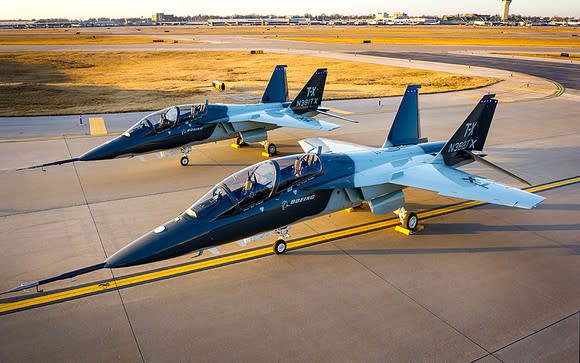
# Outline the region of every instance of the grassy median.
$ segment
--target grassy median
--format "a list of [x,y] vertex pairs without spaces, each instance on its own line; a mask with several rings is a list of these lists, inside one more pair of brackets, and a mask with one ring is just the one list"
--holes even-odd
[[[496,78],[462,76],[454,74],[298,55],[270,54],[251,55],[246,52],[154,52],[40,52],[0,53],[0,115],[25,115],[76,114],[146,110],[157,109],[180,103],[202,102],[207,98],[212,102],[236,103],[245,102],[256,102],[263,91],[276,64],[288,64],[288,81],[291,99],[295,96],[317,67],[327,67],[329,72],[324,99],[372,97],[400,95],[408,84],[423,84],[422,93],[457,90],[484,86],[497,82]],[[211,87],[212,80],[219,80],[226,83],[226,92],[220,92]]]

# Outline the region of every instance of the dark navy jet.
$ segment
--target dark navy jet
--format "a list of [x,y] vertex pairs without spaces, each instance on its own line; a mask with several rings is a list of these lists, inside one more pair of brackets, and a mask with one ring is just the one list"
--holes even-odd
[[441,195],[474,200],[506,206],[530,209],[543,201],[543,197],[494,182],[488,179],[460,171],[457,167],[476,160],[518,179],[523,180],[487,160],[481,154],[496,107],[497,101],[493,95],[485,95],[449,141],[429,142],[421,137],[417,101],[418,86],[410,86],[407,90],[387,138],[382,146],[378,148],[319,138],[306,139],[299,141],[306,153],[271,159],[248,167],[219,182],[188,209],[173,219],[158,226],[121,249],[99,264],[51,278],[19,286],[7,292],[18,291],[102,268],[119,268],[168,259],[196,251],[211,250],[222,244],[239,241],[243,246],[248,239],[274,232],[280,236],[273,246],[275,254],[285,253],[289,225],[367,202],[372,213],[383,215],[396,212],[404,227],[414,231],[419,222],[416,214],[406,210],[403,190],[408,187],[434,191]]
[[278,146],[268,141],[267,132],[280,127],[287,127],[328,131],[338,128],[339,125],[315,119],[311,116],[322,114],[349,121],[348,119],[335,115],[320,107],[328,71],[323,68],[317,70],[292,102],[288,102],[288,90],[285,65],[277,65],[263,95],[260,103],[235,105],[217,104],[193,104],[174,106],[153,113],[145,117],[121,135],[102,144],[76,158],[32,166],[24,169],[29,169],[80,161],[102,160],[133,156],[150,153],[178,150],[183,155],[180,160],[182,166],[188,165],[191,146],[228,139],[236,139],[236,143],[240,146],[250,143],[261,143],[269,155],[276,155]]

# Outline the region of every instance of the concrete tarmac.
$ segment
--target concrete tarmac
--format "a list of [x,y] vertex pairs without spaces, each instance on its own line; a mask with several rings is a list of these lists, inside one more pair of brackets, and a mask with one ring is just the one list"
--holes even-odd
[[[487,362],[544,361],[577,362],[579,354],[580,296],[580,184],[575,183],[540,192],[548,199],[533,211],[485,205],[426,219],[423,233],[407,237],[389,228],[345,237],[290,251],[282,256],[269,255],[127,287],[22,310],[0,313],[0,362],[40,361],[273,361],[474,361]],[[233,150],[227,141],[194,147],[188,168],[179,166],[178,157],[159,158],[154,154],[139,158],[71,164],[41,170],[13,171],[18,167],[76,156],[112,137],[50,137],[78,133],[77,117],[45,119],[45,125],[35,128],[36,118],[0,119],[0,132],[4,138],[46,137],[42,140],[0,142],[0,290],[100,262],[132,240],[183,211],[223,177],[261,159],[259,146]],[[537,185],[580,175],[580,127],[576,121],[580,106],[577,93],[550,98],[524,89],[513,90],[501,83],[496,86],[504,100],[498,106],[485,149],[489,159]],[[321,136],[376,146],[383,143],[401,98],[327,102],[329,106],[350,111],[359,124],[340,122],[342,128]],[[420,96],[423,135],[434,141],[449,138],[488,89]],[[358,209],[351,213],[341,212],[297,224],[290,231],[293,240],[395,217],[372,215],[368,209]],[[65,290],[129,275],[212,258],[205,254],[201,257],[183,256],[169,261],[112,271],[105,270],[47,286],[42,296]],[[407,209],[421,211],[460,202],[428,191],[406,190]],[[294,129],[277,129],[269,135],[284,155],[302,151],[295,141],[321,133]],[[306,44],[300,49],[338,51],[337,46],[244,39],[238,46],[290,46]],[[139,114],[104,115],[109,131],[121,131],[132,125]],[[477,164],[464,169],[510,185],[523,187],[512,180]],[[274,236],[244,248],[234,243],[220,248],[223,254],[238,254],[255,247],[272,245]],[[0,308],[34,294],[0,296]],[[344,46],[347,51],[362,49]]]
[[[411,361],[529,360],[574,361],[578,355],[578,308],[580,304],[580,239],[580,187],[576,184],[541,193],[548,198],[537,210],[527,211],[486,205],[427,220],[425,232],[408,238],[389,229],[357,235],[289,252],[283,256],[271,256],[1,316],[0,321],[0,357],[3,362],[30,360],[59,361],[100,361],[108,359],[127,361],[304,361]],[[0,144],[1,219],[0,258],[2,262],[1,290],[29,281],[99,262],[135,238],[187,208],[211,186],[230,173],[261,160],[259,147],[232,150],[227,142],[195,147],[191,167],[179,167],[177,157],[160,159],[155,156],[61,166],[42,170],[15,172],[10,169],[32,163],[80,154],[109,137],[94,137]],[[580,109],[576,101],[562,97],[537,101],[499,104],[486,147],[490,159],[536,184],[580,175],[580,129],[573,119]],[[352,110],[359,124],[347,124],[326,137],[378,146],[383,140],[400,99],[393,97],[378,107],[376,100],[336,101],[332,106]],[[475,105],[475,100],[453,94],[421,96],[423,134],[432,140],[447,139]],[[351,213],[342,212],[298,224],[291,231],[292,239],[384,219],[364,209]],[[406,196],[409,210],[424,210],[457,201],[427,192],[409,190]],[[295,141],[317,133],[283,129],[272,132],[271,137],[285,154],[300,151]],[[47,286],[47,292],[111,278],[108,270]],[[191,255],[172,260],[113,272],[120,276],[191,261]],[[512,180],[475,165],[470,170],[510,184]],[[244,250],[235,243],[222,248],[222,253],[233,253]],[[272,238],[257,242],[257,246],[272,244]]]

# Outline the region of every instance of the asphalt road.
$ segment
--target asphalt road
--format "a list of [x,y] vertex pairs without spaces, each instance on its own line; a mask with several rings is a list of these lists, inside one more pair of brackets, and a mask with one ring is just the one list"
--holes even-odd
[[424,61],[445,63],[477,66],[500,69],[516,72],[525,73],[555,81],[567,88],[576,89],[580,89],[580,65],[568,63],[545,62],[541,61],[503,58],[460,55],[448,53],[393,52],[387,52],[368,51],[356,53],[365,55],[417,60]]

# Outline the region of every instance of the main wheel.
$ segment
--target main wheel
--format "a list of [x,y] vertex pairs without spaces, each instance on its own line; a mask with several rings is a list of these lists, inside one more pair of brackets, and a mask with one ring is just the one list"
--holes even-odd
[[281,239],[278,239],[275,243],[273,248],[275,253],[278,255],[280,255],[286,252],[287,245],[285,240]]
[[411,213],[408,213],[404,221],[404,227],[408,229],[408,230],[415,231],[418,225],[418,221],[419,221],[418,217],[415,213],[409,212]]
[[183,156],[180,160],[180,164],[183,166],[187,166],[189,164],[189,160],[188,156]]
[[269,143],[268,145],[267,143],[266,151],[271,155],[275,155],[277,152],[277,146],[275,144],[271,143]]
[[239,135],[236,139],[236,143],[238,146],[242,146],[246,145],[246,144],[240,136]]

